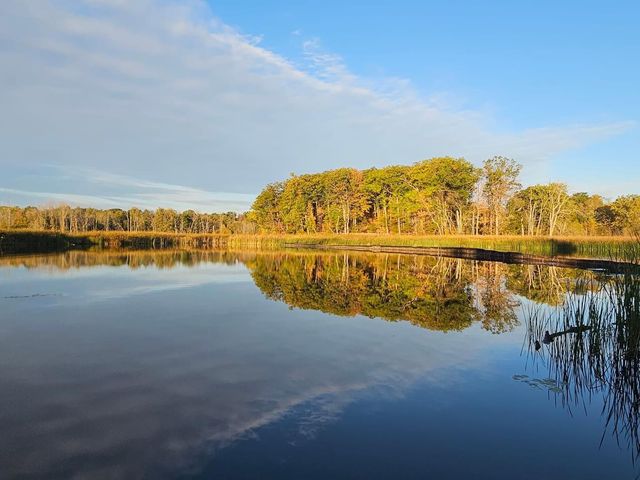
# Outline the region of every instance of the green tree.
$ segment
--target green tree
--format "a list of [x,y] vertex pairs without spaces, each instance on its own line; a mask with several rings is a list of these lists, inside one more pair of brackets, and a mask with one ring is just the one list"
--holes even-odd
[[327,193],[327,199],[334,222],[336,231],[342,230],[343,233],[348,233],[355,227],[367,208],[366,196],[364,190],[363,173],[355,169],[343,168],[327,172],[325,178],[325,185]]
[[401,224],[405,208],[404,201],[410,188],[408,177],[408,168],[404,166],[391,166],[380,169],[373,168],[364,172],[364,187],[373,209],[375,221],[379,231],[389,234],[394,223],[397,229],[397,233],[402,233]]
[[596,219],[596,210],[604,205],[604,199],[598,195],[590,195],[585,192],[579,192],[572,195],[569,201],[569,220],[569,232],[574,234],[585,235],[595,235],[599,233],[598,228],[598,223]]
[[488,231],[497,235],[501,234],[500,233],[501,222],[504,216],[506,204],[510,198],[520,187],[518,179],[522,166],[513,160],[502,156],[495,156],[485,161],[482,170],[482,178],[483,182],[482,193],[486,201],[489,214],[489,220]]
[[284,188],[284,183],[280,182],[268,184],[257,197],[252,206],[252,217],[256,222],[261,230],[265,232],[280,232],[284,231],[284,225],[281,217],[280,208],[281,206],[280,201]]
[[463,158],[439,157],[416,163],[409,172],[409,181],[421,207],[419,212],[422,222],[427,221],[431,223],[437,233],[442,234],[455,232],[462,233],[464,225],[464,216],[470,204],[474,189],[479,177],[479,171]]

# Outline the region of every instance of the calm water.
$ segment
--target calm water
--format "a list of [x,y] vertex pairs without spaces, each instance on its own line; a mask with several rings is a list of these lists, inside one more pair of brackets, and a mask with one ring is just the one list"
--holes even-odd
[[[633,313],[640,297],[635,286],[604,275],[545,267],[517,266],[415,256],[293,253],[94,253],[72,252],[58,255],[0,258],[0,478],[231,478],[305,478],[612,479],[634,478],[639,469],[633,461],[638,449],[638,401],[637,352],[629,340],[640,327]],[[585,313],[590,324],[577,329]]]

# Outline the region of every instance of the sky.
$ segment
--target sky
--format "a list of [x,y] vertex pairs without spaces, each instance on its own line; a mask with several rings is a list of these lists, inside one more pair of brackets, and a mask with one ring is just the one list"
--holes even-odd
[[0,1],[0,204],[35,205],[67,204],[105,208],[158,207],[204,211],[245,211],[265,184],[299,174],[347,166],[359,168],[411,163],[438,155],[462,156],[477,165],[493,155],[509,156],[523,164],[522,181],[525,185],[553,181],[567,182],[571,191],[587,191],[613,198],[621,194],[640,193],[640,1],[439,1],[397,0],[393,1],[87,0]]

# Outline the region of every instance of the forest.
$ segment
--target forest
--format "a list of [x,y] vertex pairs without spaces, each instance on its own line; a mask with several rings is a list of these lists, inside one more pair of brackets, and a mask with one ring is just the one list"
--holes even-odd
[[18,229],[77,233],[101,231],[140,232],[161,232],[181,234],[341,234],[358,233],[432,235],[499,235],[554,236],[636,235],[640,230],[640,195],[623,195],[611,201],[600,196],[583,192],[570,194],[566,184],[556,182],[523,187],[519,179],[522,166],[511,159],[499,156],[486,160],[480,169],[463,158],[439,157],[421,161],[409,166],[401,165],[367,169],[343,168],[314,174],[292,175],[286,180],[267,185],[257,197],[249,212],[202,213],[191,210],[180,212],[165,207],[154,210],[85,208],[62,205],[42,207],[0,206],[0,230]]
[[72,207],[65,205],[46,207],[18,207],[0,206],[0,230],[11,230],[18,229],[75,233],[82,233],[99,231],[110,232],[158,232],[182,234],[250,234],[256,231],[255,224],[247,219],[247,215],[233,212],[221,213],[200,213],[190,210],[179,212],[172,209],[159,208],[155,210],[132,208],[127,210],[119,209],[103,209]]
[[628,195],[609,201],[600,196],[582,192],[570,194],[566,183],[551,183],[522,187],[519,177],[522,166],[511,159],[497,156],[485,161],[480,169],[463,158],[441,157],[428,159],[409,166],[392,166],[362,170],[343,168],[315,174],[293,175],[283,181],[267,185],[258,196],[249,215],[260,232],[281,233],[335,233],[367,232],[382,234],[448,234],[549,236],[560,235],[634,235],[640,226],[640,195]]

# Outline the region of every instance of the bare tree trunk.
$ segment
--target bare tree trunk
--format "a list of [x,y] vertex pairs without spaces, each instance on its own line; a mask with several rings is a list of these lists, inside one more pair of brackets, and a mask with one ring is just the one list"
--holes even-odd
[[388,236],[389,233],[389,230],[388,213],[386,201],[385,201],[383,205],[383,209],[385,226],[385,232]]

